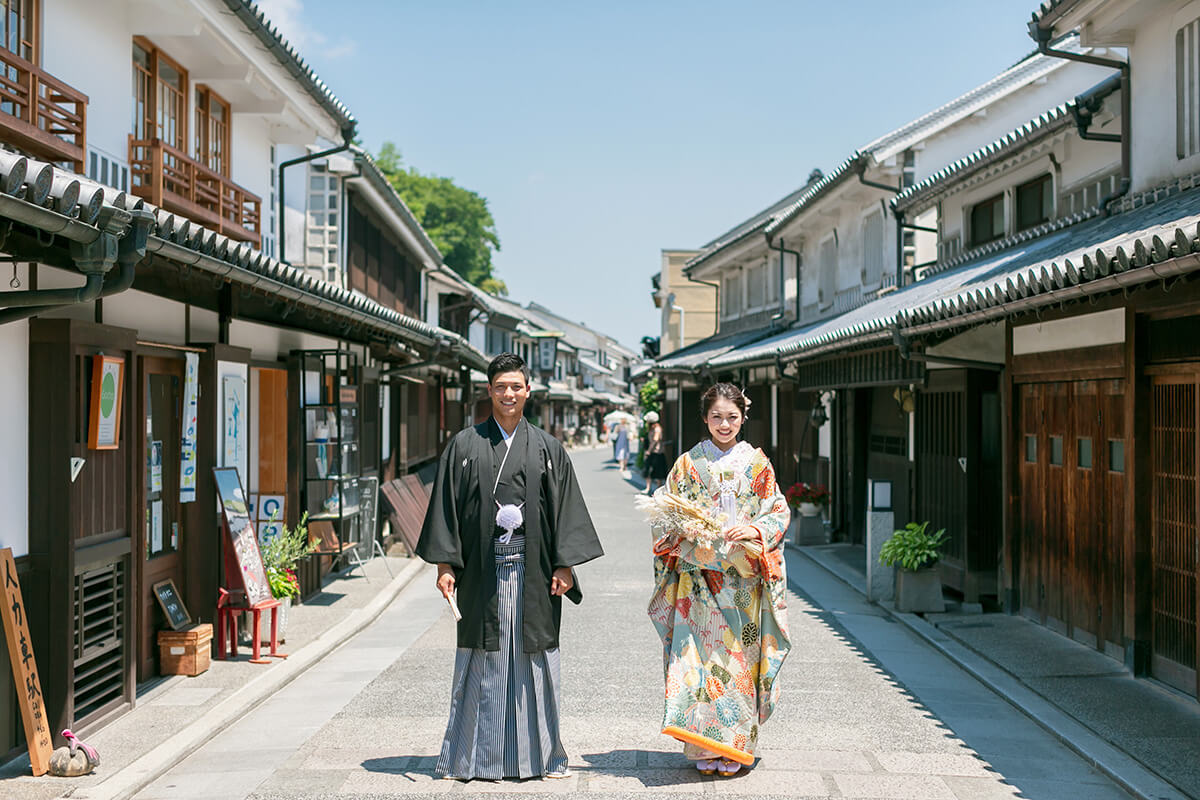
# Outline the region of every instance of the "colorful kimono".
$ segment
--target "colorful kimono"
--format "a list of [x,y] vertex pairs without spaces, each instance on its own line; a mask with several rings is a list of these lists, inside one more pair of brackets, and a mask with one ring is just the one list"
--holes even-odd
[[656,585],[648,612],[664,644],[665,698],[663,733],[685,742],[684,756],[693,760],[712,757],[710,753],[748,765],[753,764],[760,726],[770,717],[778,698],[778,672],[790,648],[786,609],[786,581],[781,543],[790,518],[788,506],[776,483],[773,467],[762,451],[742,442],[724,453],[707,439],[679,458],[667,478],[666,490],[712,508],[714,515],[725,514],[724,526],[750,525],[758,530],[763,555],[750,555],[740,543],[725,542],[714,548],[696,545],[666,529],[653,545]]

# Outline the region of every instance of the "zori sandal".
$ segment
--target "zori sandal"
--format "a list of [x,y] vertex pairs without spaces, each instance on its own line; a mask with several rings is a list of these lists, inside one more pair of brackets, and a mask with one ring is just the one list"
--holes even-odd
[[723,758],[719,760],[717,767],[717,773],[724,777],[730,777],[737,774],[740,770],[742,765],[738,762],[728,759]]
[[704,775],[712,775],[718,769],[718,760],[714,759],[700,759],[695,762],[697,770]]

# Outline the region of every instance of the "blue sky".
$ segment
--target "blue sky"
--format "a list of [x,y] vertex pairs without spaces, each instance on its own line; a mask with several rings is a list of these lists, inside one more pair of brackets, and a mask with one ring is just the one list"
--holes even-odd
[[659,270],[662,248],[695,248],[799,186],[814,167],[829,171],[857,147],[974,87],[1021,59],[1034,48],[1024,29],[1035,0],[792,2],[479,2],[387,0],[264,0],[259,4],[358,118],[361,139],[375,153],[384,140],[395,141],[408,165],[452,179],[488,198],[502,243],[493,264],[516,302],[534,300],[640,350],[641,336],[658,334],[659,315],[650,298],[650,277]]

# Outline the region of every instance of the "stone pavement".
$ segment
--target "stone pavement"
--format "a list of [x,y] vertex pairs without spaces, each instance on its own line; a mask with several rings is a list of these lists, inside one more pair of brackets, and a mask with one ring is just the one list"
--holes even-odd
[[764,727],[759,764],[733,780],[700,776],[682,756],[679,744],[661,734],[661,646],[644,612],[651,587],[648,532],[631,505],[634,486],[620,479],[603,449],[572,455],[608,555],[579,571],[585,603],[564,610],[564,735],[574,775],[562,781],[455,782],[434,780],[431,773],[445,724],[454,651],[453,624],[427,570],[366,631],[144,790],[139,798],[370,798],[443,794],[544,793],[614,797],[691,793],[748,796],[981,799],[1002,798],[1123,798],[1126,794],[932,647],[811,561],[789,551],[793,652],[782,673],[783,697],[777,713]]
[[[410,559],[372,559],[363,569],[333,577],[317,595],[290,610],[284,651],[291,658],[268,665],[249,665],[249,647],[241,649],[237,660],[213,661],[209,670],[196,677],[171,676],[140,686],[134,709],[94,732],[83,732],[83,738],[101,753],[101,767],[92,775],[73,779],[30,776],[27,755],[0,768],[0,798],[7,800],[47,800],[60,797],[127,797],[140,782],[169,767],[316,661],[365,624],[425,565]],[[211,619],[201,611],[198,615],[204,621]]]

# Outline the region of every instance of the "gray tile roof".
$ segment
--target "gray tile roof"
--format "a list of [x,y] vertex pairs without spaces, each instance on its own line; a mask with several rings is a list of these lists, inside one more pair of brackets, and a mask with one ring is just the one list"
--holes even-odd
[[1074,124],[1072,113],[1074,100],[1049,110],[977,151],[955,161],[897,194],[891,202],[892,207],[902,212],[914,208],[921,211],[933,205],[941,194],[952,184],[977,172],[1019,150]]
[[813,357],[854,346],[891,339],[894,329],[910,335],[973,325],[1039,307],[1086,298],[1200,270],[1200,175],[1130,198],[1123,213],[1095,217],[988,254],[891,293],[830,320],[732,349],[711,359],[716,367]]
[[691,372],[712,362],[719,357],[737,348],[744,347],[768,335],[770,330],[754,329],[723,335],[718,335],[704,339],[668,354],[654,363],[653,368],[655,372]]
[[[367,297],[316,278],[268,256],[244,242],[238,242],[185,218],[67,171],[43,164],[31,173],[28,165],[39,163],[7,152],[0,154],[0,189],[6,196],[6,203],[17,202],[15,213],[38,218],[34,226],[49,231],[75,231],[85,236],[93,221],[106,215],[128,215],[128,210],[143,209],[155,215],[156,224],[146,249],[185,267],[203,270],[246,288],[267,292],[288,304],[342,320],[350,329],[366,330],[375,335],[429,347],[441,342],[470,366],[486,366],[488,360],[459,335],[399,313]],[[62,182],[77,182],[82,188],[79,205],[69,208],[50,209],[34,203],[41,191],[28,182],[41,183],[43,176],[56,174]],[[91,201],[97,192],[103,197],[94,217]]]
[[283,38],[278,28],[269,21],[253,0],[224,0],[226,6],[247,26],[290,73],[307,89],[309,93],[338,124],[341,129],[353,128],[357,121],[345,104],[334,95],[332,91],[299,54],[295,48]]
[[1055,22],[1079,4],[1080,0],[1046,0],[1032,13],[1031,30],[1035,27],[1051,31]]

